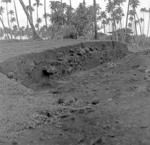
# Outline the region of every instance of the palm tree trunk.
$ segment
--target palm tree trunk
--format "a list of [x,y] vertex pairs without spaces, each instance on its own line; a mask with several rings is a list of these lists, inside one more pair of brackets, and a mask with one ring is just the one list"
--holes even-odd
[[[13,1],[14,3],[15,14],[16,16],[17,24],[19,32],[20,34],[20,26],[18,16],[16,5],[15,0]],[[21,37],[21,33],[20,35],[20,39],[23,39]]]
[[70,0],[70,8],[72,8],[72,1]]
[[106,32],[106,24],[103,25],[104,29],[104,35]]
[[135,32],[136,38],[138,34],[137,30],[137,27],[136,18],[134,14],[134,20],[135,28]]
[[71,18],[72,6],[72,1],[70,0],[70,8],[69,13],[68,22],[71,26]]
[[9,36],[6,30],[6,28],[4,24],[3,20],[0,16],[0,21],[3,27],[4,31],[5,35],[6,33],[7,39],[9,39]]
[[83,0],[83,5],[86,6],[85,0]]
[[61,0],[61,7],[62,19],[62,25],[64,25],[63,15],[64,11],[63,5],[63,1]]
[[32,7],[31,0],[29,0],[29,9],[30,17],[33,24],[33,18],[32,11]]
[[10,30],[10,35],[12,40],[12,35],[10,23],[9,18],[8,5],[7,1],[6,3],[6,8],[7,16],[7,20],[8,26]]
[[[38,23],[39,15],[39,9],[38,8],[39,8],[37,4],[37,23]],[[38,33],[39,31],[39,23],[38,25]]]
[[136,11],[136,16],[139,23],[140,33],[141,36],[142,34],[142,25],[138,16],[137,12]]
[[143,30],[143,36],[145,32],[145,16],[143,11],[143,27],[142,32]]
[[29,27],[28,17],[25,18],[27,18],[26,21],[26,28],[30,28]]
[[118,41],[118,34],[116,30],[117,30],[116,21],[114,17],[113,16],[113,22],[114,28],[113,32],[114,34],[114,40]]
[[48,28],[47,19],[46,13],[47,15],[46,8],[46,0],[44,0],[44,10],[45,18],[45,22],[46,30]]
[[32,12],[32,7],[31,0],[29,0],[29,8],[30,6],[29,10],[32,23],[33,23],[33,19]]
[[97,24],[96,11],[96,0],[93,0],[94,12],[94,33],[95,31],[94,37],[96,41],[98,37],[97,32]]
[[30,16],[28,13],[28,10],[27,12],[26,7],[23,1],[24,0],[19,0],[20,3],[29,21],[30,25],[32,29],[33,35],[33,40],[41,40],[40,36],[37,34],[34,26]]
[[126,19],[125,32],[124,37],[124,41],[126,41],[127,29],[128,24],[128,20],[129,12],[130,0],[128,0],[128,4],[127,11]]
[[149,10],[149,16],[148,25],[147,34],[147,38],[149,35],[150,23],[150,12]]

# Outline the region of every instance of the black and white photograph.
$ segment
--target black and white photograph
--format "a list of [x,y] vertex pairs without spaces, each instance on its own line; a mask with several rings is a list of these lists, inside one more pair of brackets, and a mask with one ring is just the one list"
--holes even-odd
[[150,145],[150,0],[0,0],[0,145]]

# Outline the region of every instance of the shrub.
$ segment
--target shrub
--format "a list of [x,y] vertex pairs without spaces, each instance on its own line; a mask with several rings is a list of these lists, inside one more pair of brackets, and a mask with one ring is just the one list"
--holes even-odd
[[62,28],[63,38],[68,39],[77,39],[77,32],[74,26],[70,25],[64,25]]

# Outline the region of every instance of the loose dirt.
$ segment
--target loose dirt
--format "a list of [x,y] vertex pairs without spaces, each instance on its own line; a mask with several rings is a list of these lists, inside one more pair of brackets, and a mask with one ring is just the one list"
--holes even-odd
[[[150,73],[150,55],[149,51],[139,52],[134,53],[125,51],[126,53],[122,59],[119,58],[112,61],[106,61],[106,62],[84,70],[80,69],[74,71],[66,77],[62,77],[62,79],[55,77],[52,80],[58,84],[52,87],[50,86],[43,89],[33,90],[30,86],[26,88],[20,80],[24,80],[20,77],[13,78],[13,74],[10,74],[9,78],[0,73],[0,144],[7,145],[50,145],[48,144],[57,145],[132,145],[150,145],[150,96]],[[1,69],[4,62],[8,62],[8,59],[1,64]]]

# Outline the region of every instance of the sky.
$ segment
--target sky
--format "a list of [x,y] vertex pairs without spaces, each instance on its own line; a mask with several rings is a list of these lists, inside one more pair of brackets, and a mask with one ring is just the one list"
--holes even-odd
[[[27,21],[26,18],[25,14],[19,2],[19,0],[15,0],[16,2],[18,12],[20,24],[21,26],[25,25]],[[139,13],[141,7],[150,8],[150,0],[140,0],[140,7],[138,9],[138,13],[140,18],[142,16],[141,13]],[[72,5],[75,9],[79,4],[79,3],[83,2],[83,0],[72,0]],[[103,11],[105,8],[105,3],[107,3],[103,1],[105,0],[97,0],[98,5],[99,4]],[[93,4],[93,0],[85,0],[87,5],[91,5]],[[39,10],[40,16],[41,18],[43,14],[43,8],[42,6]],[[148,24],[148,15],[146,15],[145,26],[145,28]],[[127,3],[124,3],[123,7],[126,11],[127,5]],[[23,0],[26,5],[28,5],[28,0]],[[67,2],[65,3],[69,4],[69,0],[63,0],[63,2]],[[14,6],[13,5],[14,4],[9,5],[9,9],[10,9]],[[47,0],[47,4],[49,7],[49,1],[53,1],[51,0]],[[35,14],[32,16],[36,17],[36,12],[32,13]],[[35,0],[31,0],[33,4],[35,1]],[[44,0],[41,0],[41,2],[42,4]],[[47,11],[49,11],[49,8],[47,8]],[[7,22],[5,20],[5,22],[7,26]],[[57,0],[52,0],[55,1],[59,1]],[[5,6],[4,3],[3,6]],[[6,19],[6,17],[3,18]],[[145,30],[146,32],[146,29]]]

